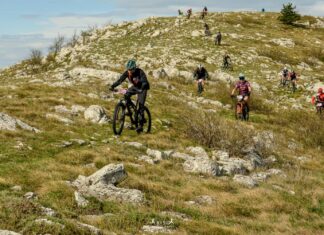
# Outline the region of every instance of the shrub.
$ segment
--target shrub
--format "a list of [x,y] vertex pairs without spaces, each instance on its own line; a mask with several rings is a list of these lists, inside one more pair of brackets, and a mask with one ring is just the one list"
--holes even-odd
[[54,57],[60,52],[64,45],[65,40],[64,36],[58,35],[57,38],[54,39],[53,43],[49,48],[49,52],[53,54],[54,56]]
[[187,127],[186,132],[187,136],[193,139],[199,143],[206,146],[210,148],[214,148],[229,151],[230,155],[239,156],[242,154],[242,150],[253,145],[253,136],[255,136],[255,132],[244,123],[231,121],[222,118],[218,116],[213,113],[199,112],[191,112],[191,114],[186,115],[185,123]]
[[290,25],[291,25],[295,22],[301,19],[301,16],[295,11],[296,7],[297,6],[293,6],[292,3],[288,3],[286,6],[284,3],[283,7],[281,11],[281,15],[278,19],[285,24]]
[[31,65],[41,65],[42,61],[42,54],[41,50],[37,49],[32,49],[30,55],[29,61]]

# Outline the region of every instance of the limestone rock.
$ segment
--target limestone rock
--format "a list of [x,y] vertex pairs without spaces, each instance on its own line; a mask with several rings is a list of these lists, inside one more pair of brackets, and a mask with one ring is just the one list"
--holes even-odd
[[239,175],[235,175],[233,179],[236,182],[249,188],[253,188],[257,186],[258,186],[258,182],[256,180],[249,176]]
[[15,118],[9,116],[9,115],[2,113],[0,113],[0,130],[16,131],[18,127],[22,129],[37,133],[41,132],[39,130],[33,127],[32,127],[25,123]]
[[215,161],[205,158],[191,158],[193,159],[186,160],[183,164],[184,170],[187,172],[196,173],[207,174],[213,176],[217,176],[221,175],[221,170]]
[[74,194],[75,198],[75,200],[77,203],[78,207],[87,207],[89,203],[89,201],[84,198],[79,192],[75,192]]
[[84,115],[85,119],[90,121],[93,123],[105,124],[109,122],[109,119],[103,107],[96,105],[92,105],[87,109],[85,110]]
[[142,231],[147,233],[160,234],[171,233],[173,232],[169,229],[165,227],[161,226],[150,225],[146,225],[142,227]]
[[209,157],[206,151],[201,147],[188,147],[186,150],[193,154],[193,155],[197,157],[206,158],[208,159]]
[[4,230],[0,230],[0,235],[20,235],[22,234],[18,233],[12,231]]

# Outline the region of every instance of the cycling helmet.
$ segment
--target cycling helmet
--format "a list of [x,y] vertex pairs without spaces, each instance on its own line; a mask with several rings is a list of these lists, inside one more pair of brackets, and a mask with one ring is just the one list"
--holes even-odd
[[199,71],[200,70],[202,69],[202,65],[200,63],[198,66]]
[[136,69],[136,61],[133,59],[132,59],[128,61],[126,65],[126,69],[128,70],[132,70]]
[[319,88],[318,91],[318,93],[323,93],[323,88]]
[[242,73],[239,74],[239,79],[241,80],[245,80],[245,75]]

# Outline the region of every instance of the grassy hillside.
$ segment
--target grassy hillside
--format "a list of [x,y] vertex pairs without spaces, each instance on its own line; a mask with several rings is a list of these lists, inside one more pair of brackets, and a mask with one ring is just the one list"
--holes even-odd
[[[319,119],[310,103],[310,98],[314,93],[314,86],[324,82],[324,29],[315,27],[316,18],[304,17],[303,22],[311,22],[310,26],[291,27],[280,24],[275,13],[211,13],[205,21],[210,27],[214,36],[219,29],[223,34],[223,46],[214,46],[214,37],[205,37],[203,31],[204,22],[196,16],[189,20],[182,18],[153,18],[109,26],[89,32],[91,36],[83,41],[81,37],[76,46],[64,48],[55,60],[44,61],[42,65],[34,66],[27,60],[0,72],[0,110],[42,131],[38,134],[23,130],[12,131],[0,130],[0,229],[10,230],[26,234],[91,234],[88,230],[78,227],[77,221],[98,227],[105,234],[140,234],[143,226],[150,224],[153,219],[160,223],[171,220],[172,216],[161,213],[166,211],[181,213],[189,219],[172,218],[172,233],[178,234],[321,234],[324,229],[324,154],[324,121]],[[213,177],[208,175],[187,173],[183,169],[182,160],[171,158],[152,165],[138,159],[147,152],[145,148],[183,152],[190,146],[201,146],[211,155],[214,150],[225,150],[232,157],[244,158],[242,149],[253,142],[253,138],[264,131],[272,132],[275,138],[273,146],[261,155],[264,159],[273,158],[277,159],[254,172],[262,172],[271,168],[281,169],[286,177],[275,175],[252,190],[233,181],[231,176]],[[153,130],[151,134],[137,135],[133,130],[125,130],[121,137],[114,137],[110,124],[94,124],[84,119],[83,112],[75,114],[54,111],[60,104],[70,109],[73,104],[87,108],[92,105],[102,105],[110,118],[120,97],[107,92],[107,85],[115,79],[114,72],[122,73],[126,60],[134,57],[146,72],[152,85],[147,102],[153,117]],[[118,187],[142,190],[147,201],[140,205],[88,198],[90,204],[84,208],[78,207],[74,197],[75,189],[65,182],[73,181],[80,175],[88,176],[109,163],[123,163],[129,175]],[[254,87],[251,104],[251,120],[246,123],[236,122],[229,93],[239,72],[244,72]],[[203,63],[211,75],[202,99],[197,97],[195,86],[190,75],[198,63]],[[278,87],[280,70],[285,65],[295,70],[300,76],[297,93]],[[227,52],[232,58],[235,69],[231,72],[220,71],[223,55]],[[193,205],[187,202],[203,195],[209,195],[213,200],[211,204],[197,203]],[[67,118],[72,122],[67,124],[47,115],[52,114]],[[56,216],[44,215],[41,206],[55,210]],[[28,192],[35,192],[39,200],[28,200],[23,197]],[[40,218],[45,218],[56,223],[45,225],[34,221]],[[138,142],[144,144],[144,148],[135,148],[124,142]],[[167,72],[169,78],[158,78],[162,68]],[[80,145],[74,139],[84,140],[86,144]],[[216,105],[211,101],[219,101],[222,105]],[[12,186],[22,186],[20,191]]]

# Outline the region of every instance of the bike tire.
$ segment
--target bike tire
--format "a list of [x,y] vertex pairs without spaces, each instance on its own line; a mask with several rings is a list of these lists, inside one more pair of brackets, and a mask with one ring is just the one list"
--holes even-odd
[[243,119],[244,121],[248,121],[249,119],[249,114],[247,106],[245,104],[243,111]]
[[126,106],[122,103],[118,103],[115,108],[113,119],[113,131],[115,135],[121,135],[122,132],[124,127],[125,121],[125,116]]
[[150,133],[151,131],[152,123],[151,114],[148,108],[146,106],[144,109],[144,118],[146,119],[146,123],[144,123],[144,132],[146,133]]
[[201,95],[203,91],[203,87],[201,83],[198,83],[198,94]]

